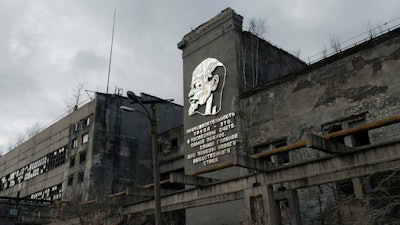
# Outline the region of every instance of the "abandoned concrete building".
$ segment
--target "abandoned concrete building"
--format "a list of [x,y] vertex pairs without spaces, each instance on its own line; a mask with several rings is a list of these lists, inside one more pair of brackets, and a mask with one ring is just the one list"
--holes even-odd
[[[292,55],[249,32],[243,31],[241,16],[229,8],[184,36],[178,45],[183,57],[184,107],[168,102],[156,109],[159,114],[158,149],[160,153],[161,197],[162,223],[195,225],[250,224],[400,224],[400,218],[400,84],[400,28],[393,29],[311,64],[307,64]],[[96,94],[96,100],[79,109],[1,158],[2,184],[0,195],[12,197],[19,195],[34,198],[71,200],[74,193],[80,197],[79,211],[90,210],[83,215],[55,216],[50,224],[80,224],[98,220],[105,224],[154,224],[154,205],[149,133],[149,125],[134,113],[128,114],[118,111],[119,106],[133,104],[125,97]],[[81,152],[85,152],[85,166],[80,167]],[[47,163],[60,159],[62,166],[54,166]],[[85,189],[73,189],[74,185],[84,185]],[[81,146],[87,139],[91,145]],[[101,201],[104,208],[95,207]],[[79,148],[74,148],[75,138]]]
[[[94,99],[39,133],[0,158],[1,178],[0,195],[9,199],[13,197],[23,200],[72,201],[82,202],[92,199],[100,201],[105,196],[125,190],[129,186],[142,186],[152,181],[151,147],[150,126],[140,113],[128,113],[121,110],[120,106],[134,106],[139,111],[144,109],[135,106],[128,98],[113,94],[96,93]],[[169,102],[157,105],[157,116],[163,121],[158,124],[158,132],[163,132],[182,124],[182,106]],[[141,99],[159,99],[150,95],[142,94]]]

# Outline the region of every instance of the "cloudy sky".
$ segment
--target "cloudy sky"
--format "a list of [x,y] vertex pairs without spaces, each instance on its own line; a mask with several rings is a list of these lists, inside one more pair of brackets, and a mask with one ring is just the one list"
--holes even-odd
[[27,130],[37,125],[46,126],[60,118],[67,110],[66,102],[71,96],[78,85],[83,84],[85,90],[84,99],[96,92],[106,92],[114,10],[116,9],[116,19],[112,61],[109,85],[109,93],[114,93],[116,88],[122,89],[124,93],[129,89],[137,93],[143,92],[165,98],[173,98],[178,104],[183,104],[181,51],[175,47],[184,35],[228,7],[233,8],[236,12],[244,17],[243,30],[248,30],[249,19],[254,19],[266,22],[267,30],[264,36],[270,42],[291,53],[298,52],[304,61],[322,51],[324,46],[328,47],[332,36],[343,42],[342,47],[353,43],[358,40],[352,38],[367,31],[369,27],[381,25],[380,30],[399,24],[400,0],[323,0],[262,0],[165,0],[161,1],[117,0],[0,0],[0,151],[5,152],[9,146],[25,135]]

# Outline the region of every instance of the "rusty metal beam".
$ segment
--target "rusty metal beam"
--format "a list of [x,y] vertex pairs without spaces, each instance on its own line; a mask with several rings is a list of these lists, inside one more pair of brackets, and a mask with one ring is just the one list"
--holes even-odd
[[368,123],[355,127],[331,133],[324,136],[322,137],[328,139],[346,136],[362,131],[374,129],[393,124],[398,123],[400,122],[400,115],[399,115],[391,117],[372,122]]
[[[395,116],[376,121],[368,123],[355,127],[335,132],[322,136],[323,138],[328,139],[342,137],[346,136],[362,131],[374,129],[393,124],[398,123],[400,122],[400,115],[396,115],[398,116]],[[249,156],[256,159],[289,151],[290,151],[304,147],[306,147],[307,143],[306,140],[302,140],[292,144],[274,149],[256,154]]]
[[120,192],[109,195],[108,197],[112,198],[113,197],[123,196],[128,194],[127,191],[122,191],[124,192]]
[[84,205],[86,205],[93,204],[97,202],[97,200],[93,199],[94,200],[90,200],[83,202],[82,202],[79,204],[83,206]]

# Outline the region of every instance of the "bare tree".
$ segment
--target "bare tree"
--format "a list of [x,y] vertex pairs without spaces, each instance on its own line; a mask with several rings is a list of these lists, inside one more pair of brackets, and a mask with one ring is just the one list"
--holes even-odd
[[[330,208],[329,211],[333,213],[338,213],[341,222],[337,222],[334,224],[351,224],[355,225],[374,224],[378,225],[389,224],[400,224],[400,171],[389,171],[385,172],[379,172],[363,178],[363,194],[361,198],[356,196],[355,193],[350,193],[353,189],[353,184],[344,189],[340,188],[336,185],[331,187],[336,194],[335,206]],[[326,221],[332,221],[332,218],[328,218],[324,217]],[[321,214],[321,217],[326,216]]]
[[328,50],[325,44],[322,48],[322,51],[321,51],[324,59],[325,58],[328,56]]
[[295,57],[300,58],[301,52],[301,50],[299,49],[297,49],[292,52],[292,53]]
[[[259,38],[263,38],[263,37],[266,32],[266,22],[262,20],[257,20],[253,18],[249,21],[249,32],[253,34],[251,46],[252,48],[251,53],[252,51],[252,59],[253,83],[253,87],[257,85],[258,77],[258,54],[259,42]],[[253,40],[254,42],[254,37],[255,35],[256,43],[254,48]]]
[[31,126],[26,129],[26,132],[27,138],[31,138],[37,134],[38,133],[39,133],[42,127],[41,123],[39,122],[37,122],[35,123]]
[[367,25],[367,32],[370,39],[371,39],[376,36],[377,33],[375,29],[372,25],[371,21],[369,18]]
[[72,89],[72,95],[67,97],[65,101],[65,102],[67,109],[68,112],[71,113],[76,110],[77,110],[80,103],[81,103],[81,99],[83,94],[84,88],[84,84],[82,83],[78,83],[76,87]]
[[341,50],[341,44],[337,36],[333,34],[331,34],[330,37],[330,45],[333,50],[335,53],[339,53]]
[[266,22],[263,20],[252,18],[249,22],[249,29],[250,33],[251,33],[261,38],[263,38],[264,34],[268,31],[267,30]]
[[17,146],[21,144],[26,140],[26,136],[23,134],[19,134],[17,137],[16,142],[14,146]]

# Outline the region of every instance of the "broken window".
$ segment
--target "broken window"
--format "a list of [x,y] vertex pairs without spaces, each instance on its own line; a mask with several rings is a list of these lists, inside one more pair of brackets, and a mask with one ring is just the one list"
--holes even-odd
[[86,161],[86,152],[80,152],[79,157],[79,163],[82,163]]
[[72,140],[71,144],[71,148],[74,149],[78,147],[78,145],[77,138],[76,138]]
[[75,157],[71,157],[70,160],[69,166],[70,168],[74,166],[75,164]]
[[78,131],[79,127],[79,123],[76,123],[72,126],[74,126],[74,131]]
[[[355,127],[362,125],[366,123],[366,113],[362,113],[362,114],[355,115],[344,118],[328,123],[324,124],[321,126],[324,133],[324,134],[328,134]],[[355,147],[362,146],[370,144],[369,133],[368,135],[368,130],[364,130],[344,137],[338,137],[334,139],[340,143],[344,144],[351,147]]]
[[171,141],[171,149],[173,150],[178,148],[178,139],[177,138],[173,138]]
[[68,186],[72,186],[73,185],[74,175],[69,175],[68,177],[67,184]]
[[[368,130],[363,130],[365,131],[360,131],[356,133],[351,136],[352,144],[354,147],[368,145],[370,144],[369,133],[368,135]],[[349,125],[349,128],[356,127],[362,125],[366,123],[365,118],[362,119],[350,122],[348,125]]]
[[87,133],[83,135],[82,136],[82,144],[84,144],[88,142],[89,140],[89,134]]
[[[259,153],[268,151],[274,149],[282,147],[287,145],[286,137],[277,141],[275,141],[263,144],[255,147],[255,153]],[[289,163],[290,159],[289,154],[289,152],[283,152],[269,156],[266,157],[266,161],[267,160],[274,164],[279,165]]]
[[[336,132],[343,130],[341,124],[334,124],[334,125],[326,127],[324,130],[325,130],[325,134],[328,134]],[[339,138],[335,138],[334,140],[342,144],[346,143],[344,142],[344,138],[342,137],[337,137]]]
[[87,118],[83,119],[83,127],[85,128],[89,126],[90,124],[90,117],[85,117]]
[[350,197],[354,196],[355,192],[352,180],[342,180],[344,181],[340,181],[336,182],[336,191],[338,198],[338,199],[343,200],[347,199]]
[[84,178],[84,171],[82,171],[78,173],[78,178],[77,182],[79,183],[83,182]]

